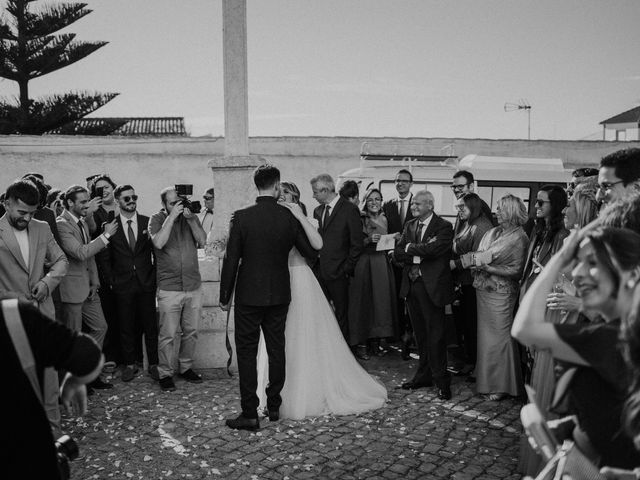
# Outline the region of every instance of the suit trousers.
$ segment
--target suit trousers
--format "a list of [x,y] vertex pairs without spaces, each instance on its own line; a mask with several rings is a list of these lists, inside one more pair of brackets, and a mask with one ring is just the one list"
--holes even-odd
[[411,282],[410,290],[406,300],[419,354],[419,365],[412,381],[419,383],[427,383],[434,381],[438,387],[442,388],[450,386],[450,375],[447,370],[447,357],[445,333],[445,308],[434,305],[426,290],[422,279]]
[[395,334],[398,340],[401,340],[403,335],[407,333],[411,336],[412,330],[411,322],[408,315],[405,299],[400,297],[400,290],[402,282],[403,270],[404,270],[403,266],[399,266],[393,265],[393,269],[396,289],[396,293],[399,299],[397,303],[397,325],[394,325]]
[[81,331],[88,333],[96,342],[101,349],[103,345],[107,330],[107,324],[103,312],[99,296],[95,293],[92,298],[89,298],[82,303],[62,303],[62,323],[71,329],[78,332]]
[[349,343],[348,315],[349,301],[349,277],[343,276],[336,279],[324,279],[321,275],[317,275],[320,284],[325,295],[330,302],[332,302],[336,318],[346,342]]
[[108,288],[101,288],[99,292],[103,313],[108,327],[105,338],[103,350],[105,357],[105,361],[113,361],[118,364],[123,363],[120,341],[119,326],[119,321],[116,309],[116,300],[113,292]]
[[179,326],[181,330],[181,337],[178,360],[180,374],[192,368],[197,336],[197,331],[202,309],[202,285],[198,289],[191,291],[170,291],[157,289],[159,317],[158,352],[158,369],[160,378],[173,377],[175,361],[174,340]]
[[158,318],[156,313],[155,292],[144,292],[136,279],[136,284],[125,291],[113,293],[115,300],[115,308],[119,322],[119,341],[123,363],[127,365],[132,365],[136,362],[138,353],[141,349],[141,333],[143,333],[147,355],[148,365],[158,365]]
[[268,410],[278,410],[282,402],[280,394],[285,382],[285,325],[289,304],[269,306],[250,306],[236,304],[234,308],[235,322],[235,339],[237,355],[242,414],[247,418],[258,418],[259,399],[256,392],[257,388],[257,356],[261,328],[263,333],[268,357],[269,382],[266,391]]

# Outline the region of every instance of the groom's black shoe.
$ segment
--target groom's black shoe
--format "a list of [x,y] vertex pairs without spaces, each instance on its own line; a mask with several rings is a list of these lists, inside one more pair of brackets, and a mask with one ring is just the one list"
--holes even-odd
[[240,430],[245,430],[254,431],[259,430],[260,427],[258,418],[248,418],[240,414],[236,419],[230,419],[226,420],[226,425],[230,428]]
[[407,390],[416,390],[416,389],[432,387],[434,385],[433,382],[423,382],[409,381],[409,382],[402,383],[401,388]]
[[279,421],[279,411],[277,410],[268,410],[268,416],[269,420],[275,422],[275,421]]

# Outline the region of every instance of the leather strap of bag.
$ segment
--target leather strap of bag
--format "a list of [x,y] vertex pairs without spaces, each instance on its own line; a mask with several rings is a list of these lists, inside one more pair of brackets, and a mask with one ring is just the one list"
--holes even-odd
[[23,325],[18,307],[18,299],[2,300],[2,310],[6,326],[24,371],[30,382],[37,397],[42,405],[44,404],[36,371],[36,367],[34,357]]
[[233,299],[235,290],[231,295],[229,302],[229,308],[226,313],[227,313],[226,318],[226,332],[225,339],[226,349],[228,354],[228,358],[226,367],[229,377],[233,377],[230,367],[232,363],[233,353],[233,349],[230,341],[229,334],[229,326],[232,304],[233,306]]

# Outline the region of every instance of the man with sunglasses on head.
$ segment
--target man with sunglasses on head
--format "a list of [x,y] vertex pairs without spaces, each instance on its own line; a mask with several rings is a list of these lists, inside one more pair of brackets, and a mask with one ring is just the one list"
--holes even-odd
[[206,234],[208,235],[212,228],[213,224],[214,205],[215,199],[214,188],[208,188],[203,195],[204,207],[198,217]]
[[576,169],[572,172],[572,176],[571,181],[567,183],[566,191],[568,198],[571,198],[576,188],[579,184],[584,183],[595,177],[597,178],[599,172],[597,168],[584,167]]
[[161,193],[162,210],[152,216],[149,225],[149,235],[153,243],[157,264],[157,292],[159,315],[159,334],[158,345],[159,361],[158,368],[160,385],[163,391],[172,391],[176,389],[173,378],[175,360],[174,345],[174,338],[179,326],[182,332],[181,337],[179,359],[179,376],[190,383],[201,383],[203,378],[192,369],[196,342],[198,324],[202,308],[202,289],[198,261],[197,248],[203,248],[206,241],[206,235],[197,216],[187,208],[173,187],[166,187]]
[[159,380],[158,371],[158,326],[155,307],[156,273],[154,259],[153,246],[148,234],[149,217],[137,213],[137,196],[132,185],[118,185],[113,192],[120,213],[116,218],[118,230],[111,238],[108,247],[100,258],[100,266],[115,301],[115,309],[118,320],[119,342],[125,367],[122,373],[122,381],[127,382],[132,380],[138,371],[137,354],[141,349],[141,331],[144,335],[150,376],[155,380]]
[[617,151],[606,156],[601,159],[598,177],[598,182],[599,186],[596,198],[604,204],[608,204],[617,200],[621,200],[626,198],[633,193],[640,191],[640,148],[630,148]]

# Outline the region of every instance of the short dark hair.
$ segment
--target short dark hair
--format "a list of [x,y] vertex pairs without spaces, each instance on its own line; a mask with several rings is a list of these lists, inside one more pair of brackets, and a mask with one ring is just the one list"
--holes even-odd
[[460,177],[464,177],[467,183],[468,184],[472,184],[474,181],[474,177],[472,173],[468,171],[464,170],[460,170],[456,172],[455,172],[453,176],[453,180]]
[[254,182],[256,186],[259,190],[265,190],[272,187],[280,181],[280,171],[274,166],[269,164],[265,164],[257,167],[254,171]]
[[20,200],[30,206],[38,206],[40,203],[40,196],[38,188],[31,180],[25,179],[21,179],[13,182],[7,189],[5,195],[5,201],[9,199]]
[[72,185],[65,191],[62,197],[64,206],[67,211],[69,206],[68,201],[75,202],[76,198],[79,193],[88,193],[88,190],[86,188],[79,185]]
[[583,178],[581,177],[586,177],[597,176],[599,172],[597,168],[585,167],[581,168],[579,168],[574,170],[572,173],[572,177]]
[[215,189],[212,187],[205,191],[205,195],[210,195],[214,197],[215,197]]
[[39,202],[39,208],[43,207],[46,203],[46,199],[48,192],[48,190],[42,179],[34,174],[30,174],[27,176],[23,177],[23,179],[31,181],[36,187],[38,189],[40,201]]
[[600,163],[600,167],[613,167],[615,176],[621,179],[625,186],[640,179],[640,148],[630,148],[614,152],[602,158]]
[[123,184],[125,185],[118,185],[114,190],[114,198],[118,199],[121,195],[122,192],[128,190],[135,190],[134,187],[128,184]]
[[412,174],[409,170],[405,169],[400,169],[396,174],[396,178],[401,174],[405,174],[409,176],[410,182],[414,183],[413,182],[413,178]]
[[347,180],[342,185],[339,190],[339,195],[345,198],[351,198],[359,196],[359,188],[357,182],[353,180]]
[[57,189],[52,189],[48,192],[46,200],[47,205],[58,199],[58,197],[62,194],[61,190],[56,188]]
[[22,177],[22,179],[26,179],[29,177],[35,177],[44,182],[44,177],[42,174],[35,172],[31,172],[24,174]]

